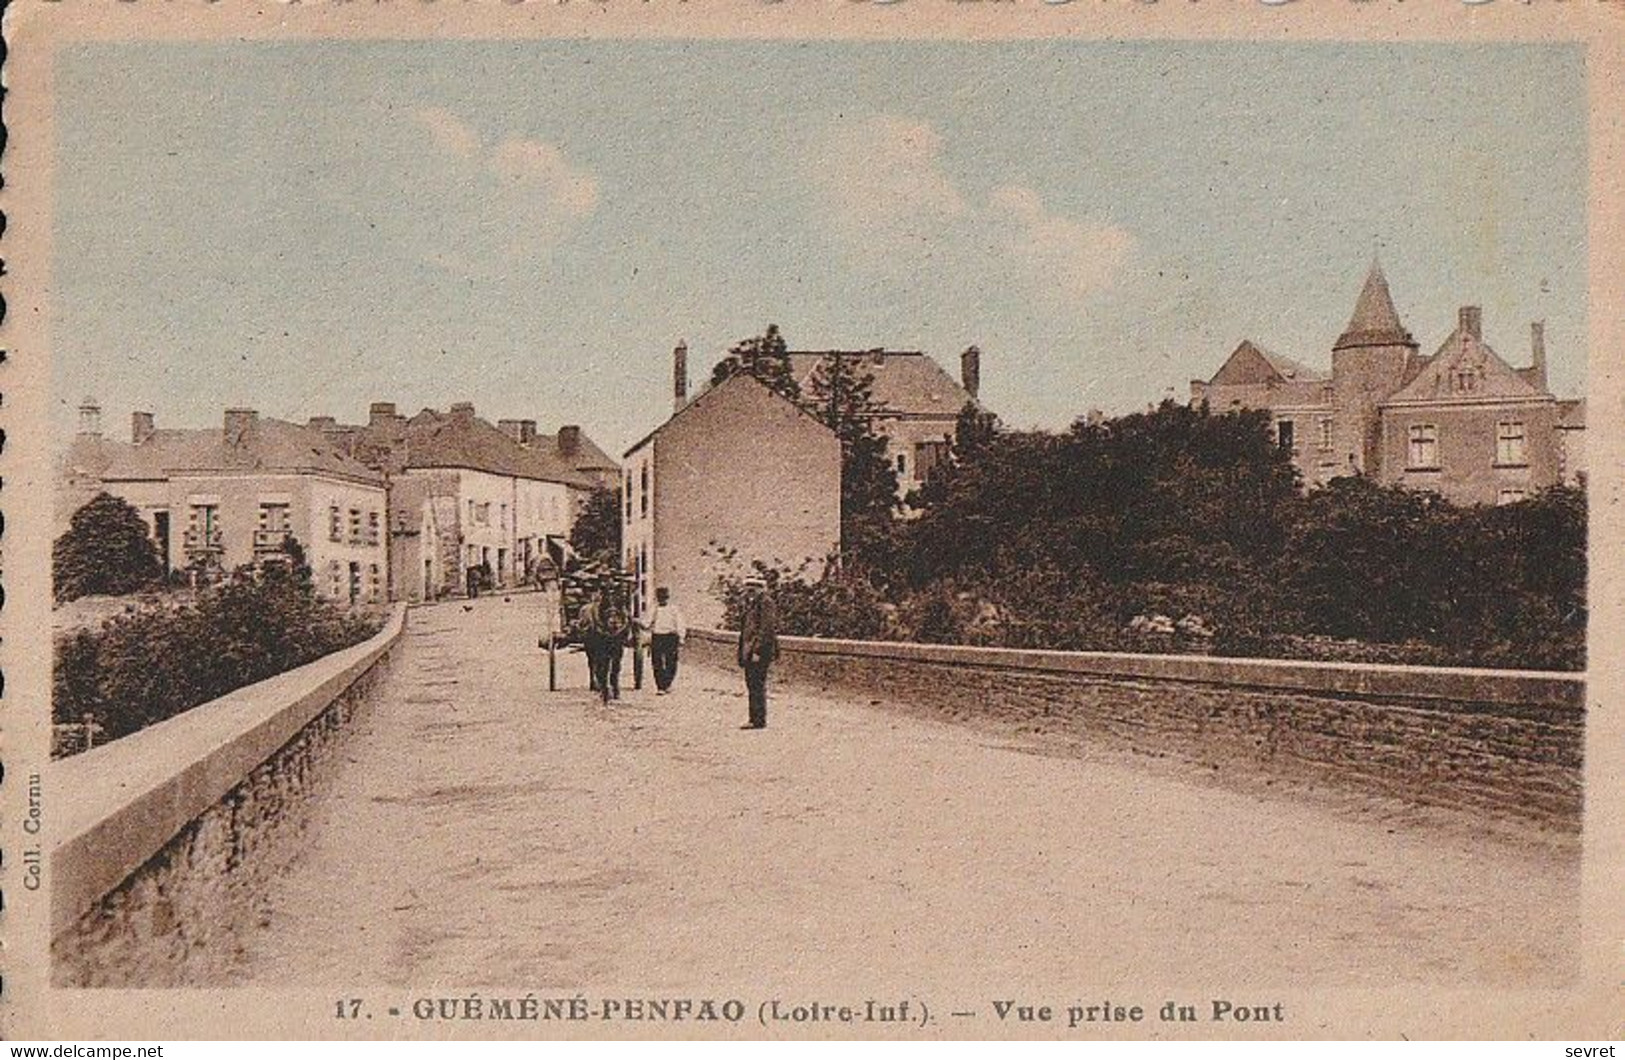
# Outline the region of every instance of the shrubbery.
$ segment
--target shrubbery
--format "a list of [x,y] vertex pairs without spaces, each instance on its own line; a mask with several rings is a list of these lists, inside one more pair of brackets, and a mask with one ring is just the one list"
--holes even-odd
[[188,603],[174,607],[133,613],[112,619],[97,630],[82,630],[60,637],[55,646],[53,721],[62,725],[83,725],[88,718],[97,731],[97,743],[123,736],[218,697],[366,639],[379,629],[378,620],[345,612],[317,598],[297,550],[289,561],[242,569]]
[[[1561,486],[1511,506],[1466,507],[1351,476],[1303,494],[1291,464],[1269,437],[1267,415],[1250,411],[1219,415],[1170,403],[1149,413],[1076,426],[1067,434],[995,431],[982,415],[963,416],[952,463],[917,498],[919,517],[899,522],[896,565],[834,571],[817,580],[774,571],[784,632],[821,636],[893,639],[1071,650],[1167,651],[1348,661],[1566,669],[1585,668],[1586,501],[1583,490]],[[738,578],[723,580],[724,602],[736,603]]]

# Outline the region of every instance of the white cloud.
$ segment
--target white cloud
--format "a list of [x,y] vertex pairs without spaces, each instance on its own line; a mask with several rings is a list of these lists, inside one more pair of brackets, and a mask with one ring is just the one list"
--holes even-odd
[[422,108],[410,114],[420,137],[415,154],[424,161],[414,174],[413,200],[421,202],[439,234],[438,245],[426,259],[458,273],[471,273],[550,248],[566,238],[597,209],[600,188],[593,173],[571,161],[559,145],[522,137],[508,137],[488,147],[477,131],[446,108]]
[[598,202],[597,183],[590,173],[569,164],[559,147],[534,140],[511,138],[504,141],[491,151],[488,163],[490,170],[511,189],[525,193],[537,192],[546,196],[560,211],[573,217],[584,217],[592,213]]
[[838,233],[854,247],[890,252],[889,243],[929,240],[945,225],[966,212],[967,202],[940,165],[941,138],[930,124],[881,115],[853,125],[828,130],[812,145],[810,173],[823,205]]
[[1036,191],[1024,185],[1005,185],[995,189],[989,197],[989,221],[997,230],[997,244],[1009,259],[1028,271],[1028,281],[1065,297],[1081,297],[1111,287],[1134,246],[1133,237],[1126,229],[1112,225],[1083,221],[1048,211]]
[[476,133],[446,108],[424,108],[414,112],[413,116],[428,132],[434,145],[441,150],[462,158],[472,158],[479,152],[480,142]]
[[809,177],[832,236],[855,263],[871,265],[903,258],[912,263],[934,258],[938,263],[975,259],[984,273],[1000,274],[1037,295],[1052,296],[1073,302],[1112,285],[1132,253],[1135,238],[1123,227],[1050,210],[1033,187],[1013,182],[999,185],[981,202],[966,191],[945,166],[943,138],[930,123],[883,114],[827,129],[811,141]]

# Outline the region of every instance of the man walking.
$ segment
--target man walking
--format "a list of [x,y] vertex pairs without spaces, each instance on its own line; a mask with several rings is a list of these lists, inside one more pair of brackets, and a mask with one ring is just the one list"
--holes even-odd
[[768,671],[778,652],[776,608],[762,578],[752,576],[745,581],[746,597],[742,608],[737,653],[738,663],[744,671],[749,702],[749,720],[744,729],[762,729],[766,727]]
[[658,695],[669,694],[678,670],[680,647],[686,636],[686,623],[680,608],[671,602],[669,588],[659,587],[656,591],[656,605],[647,623],[650,636],[651,661]]

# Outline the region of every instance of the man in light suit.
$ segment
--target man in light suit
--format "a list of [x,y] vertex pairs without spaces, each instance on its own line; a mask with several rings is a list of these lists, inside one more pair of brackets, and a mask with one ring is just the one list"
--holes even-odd
[[744,729],[762,729],[766,727],[768,671],[778,653],[776,608],[763,580],[757,576],[746,580],[746,595],[742,610],[737,651],[738,663],[744,671],[749,701],[749,720]]

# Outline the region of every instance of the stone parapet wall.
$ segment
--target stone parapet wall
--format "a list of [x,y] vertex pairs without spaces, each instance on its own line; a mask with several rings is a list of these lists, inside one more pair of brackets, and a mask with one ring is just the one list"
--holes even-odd
[[[1081,746],[1141,752],[1211,770],[1241,768],[1262,776],[1333,784],[1418,804],[1440,806],[1573,833],[1580,829],[1585,701],[1584,677],[1566,674],[1112,653],[1055,652],[784,637],[775,681],[926,712],[950,720],[971,721],[1076,741]],[[698,661],[733,665],[733,636],[724,632],[697,631],[689,649]]]
[[92,751],[50,764],[46,784],[63,795],[60,818],[54,821],[50,860],[53,982],[74,986],[164,987],[211,981],[232,964],[241,926],[257,919],[260,885],[289,862],[297,848],[292,841],[306,821],[308,796],[334,758],[334,749],[402,634],[406,609],[397,606],[383,630],[368,641],[232,693]]

